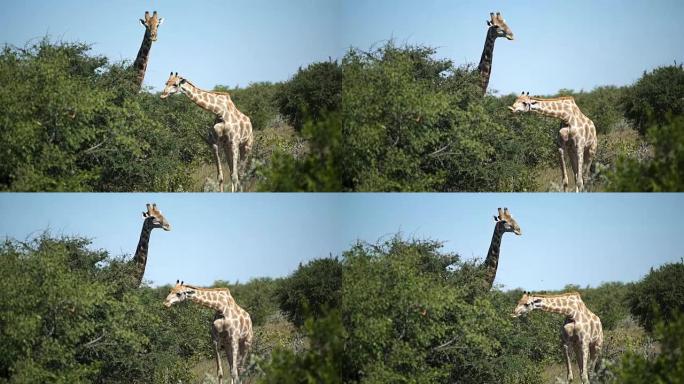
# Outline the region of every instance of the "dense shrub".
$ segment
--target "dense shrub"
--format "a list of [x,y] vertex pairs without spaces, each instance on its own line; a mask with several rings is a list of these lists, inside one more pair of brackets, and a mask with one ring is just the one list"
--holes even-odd
[[646,383],[668,383],[679,384],[684,382],[684,351],[682,347],[684,343],[684,316],[680,313],[667,322],[659,322],[655,327],[655,337],[660,343],[660,353],[650,358],[634,352],[629,352],[625,355],[620,364],[611,369],[612,382],[629,384]]
[[631,157],[620,157],[613,172],[608,175],[608,189],[612,191],[673,192],[684,191],[684,116],[673,117],[662,125],[655,125],[648,129],[646,139],[653,151],[652,156],[643,159]]
[[455,68],[449,60],[434,59],[434,49],[423,47],[398,47],[391,43],[370,52],[351,50],[343,59],[343,135],[345,154],[343,158],[344,184],[351,189],[361,191],[390,191],[523,190],[532,188],[533,173],[531,169],[538,161],[537,143],[549,141],[547,147],[551,145],[551,137],[534,128],[521,133],[512,123],[514,119],[502,103],[491,97],[483,99],[478,88],[479,74],[470,67]]
[[[206,326],[206,319],[190,308],[167,310],[162,306],[163,297],[167,292],[154,291],[148,288],[133,290],[126,288],[127,276],[132,270],[103,251],[88,250],[89,241],[82,238],[55,238],[45,235],[28,242],[7,241],[0,246],[0,339],[0,377],[13,382],[107,382],[112,383],[189,381],[188,369],[203,351],[210,351],[207,335],[198,336],[196,329]],[[112,263],[119,268],[109,268]]]
[[525,351],[506,347],[520,348],[524,339],[510,340],[516,325],[511,319],[499,312],[487,295],[473,299],[468,288],[462,284],[470,278],[461,276],[460,263],[457,255],[440,252],[441,244],[433,241],[406,241],[396,237],[381,244],[358,244],[343,254],[344,274],[342,301],[342,319],[348,334],[345,346],[343,380],[355,382],[417,382],[426,383],[447,382],[474,383],[489,382],[512,383],[530,383],[539,382],[534,366]]
[[192,134],[201,123],[192,114],[186,115],[175,113],[175,128],[170,129],[161,123],[166,117],[164,107],[150,108],[153,104],[162,102],[144,93],[139,95],[131,90],[130,73],[116,64],[109,64],[106,58],[88,56],[89,46],[79,43],[51,43],[46,39],[25,49],[6,46],[0,55],[0,124],[0,139],[3,144],[0,154],[0,189],[18,191],[126,191],[147,190],[170,191],[187,189],[186,183],[197,153],[202,154],[206,151],[194,151],[201,142]]
[[342,279],[342,267],[340,262],[335,258],[314,259],[305,265],[300,265],[294,273],[280,283],[275,293],[280,308],[295,325],[301,326],[307,318],[317,319],[323,316],[326,311],[339,308]]
[[270,164],[264,167],[260,172],[258,189],[262,191],[291,191],[314,192],[326,192],[343,191],[343,186],[341,182],[343,152],[341,134],[341,122],[339,113],[325,115],[318,121],[307,121],[302,129],[302,137],[306,142],[308,149],[297,158],[297,151],[285,151],[277,147],[273,153]]
[[286,384],[303,383],[342,383],[342,357],[344,353],[344,342],[345,332],[341,322],[339,311],[333,310],[315,320],[311,318],[307,319],[304,326],[309,343],[309,347],[300,353],[295,353],[286,349],[279,348],[274,351],[270,360],[264,367],[264,376],[260,379],[259,383],[282,383]]
[[317,121],[325,115],[340,111],[342,83],[342,71],[339,64],[333,61],[319,62],[311,64],[304,69],[300,68],[296,74],[279,88],[275,95],[276,102],[280,112],[296,130],[301,130],[305,122],[310,120]]
[[649,127],[654,124],[659,125],[666,123],[668,114],[680,117],[684,112],[684,69],[681,64],[657,68],[650,72],[645,71],[642,77],[632,86],[626,89],[622,100],[626,117],[632,120],[640,133],[644,134]]
[[648,275],[641,281],[635,285],[628,295],[629,304],[631,312],[645,329],[649,331],[653,330],[656,319],[661,319],[666,322],[672,321],[676,314],[684,312],[684,261],[666,264],[655,270],[651,269]]

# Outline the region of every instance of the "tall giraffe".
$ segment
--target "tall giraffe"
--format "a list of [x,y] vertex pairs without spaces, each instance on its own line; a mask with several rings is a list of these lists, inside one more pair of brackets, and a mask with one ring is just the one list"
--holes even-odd
[[530,97],[528,92],[520,95],[509,109],[514,113],[534,112],[546,116],[557,118],[561,119],[561,128],[559,132],[558,145],[559,158],[562,175],[563,190],[567,192],[568,180],[565,163],[565,151],[569,156],[575,179],[575,192],[584,191],[584,175],[588,175],[591,168],[591,163],[597,152],[597,140],[596,129],[593,121],[583,114],[571,96],[548,98]]
[[136,73],[136,84],[139,91],[141,89],[145,75],[152,43],[157,40],[157,35],[158,27],[163,23],[164,19],[157,16],[157,11],[153,11],[152,17],[147,10],[143,19],[140,19],[141,24],[145,27],[145,31],[143,39],[136,58],[133,64],[133,67]]
[[220,191],[223,192],[223,175],[219,153],[219,145],[223,143],[228,159],[229,169],[231,177],[231,193],[239,188],[238,165],[240,159],[244,160],[251,150],[254,138],[250,118],[237,109],[229,94],[224,92],[205,91],[197,87],[186,79],[172,72],[160,97],[164,99],[171,95],[180,92],[184,94],[201,108],[213,113],[216,117],[215,123],[210,133],[216,164]]
[[156,204],[150,204],[146,204],[147,212],[143,212],[142,215],[144,219],[142,229],[139,240],[133,260],[133,261],[136,266],[135,275],[135,286],[138,287],[142,282],[146,266],[148,251],[149,241],[152,230],[156,228],[161,228],[166,231],[170,231],[171,227],[169,223],[157,208]]
[[536,309],[548,312],[565,314],[565,320],[561,330],[561,340],[566,363],[568,383],[573,380],[569,351],[570,346],[574,347],[582,383],[589,383],[588,368],[593,372],[600,354],[603,342],[603,333],[600,318],[588,309],[577,292],[566,293],[557,295],[535,295],[525,292],[513,312],[512,317],[518,317]]
[[207,289],[185,284],[177,281],[164,301],[164,305],[168,308],[187,299],[206,307],[215,310],[211,331],[212,339],[214,344],[217,373],[219,384],[223,383],[223,370],[221,364],[220,351],[222,345],[226,352],[231,373],[231,383],[237,383],[239,379],[239,367],[244,368],[253,337],[252,326],[250,315],[235,302],[228,288],[217,288]]
[[508,209],[509,208],[498,208],[498,216],[493,216],[496,223],[490,246],[485,260],[482,266],[485,272],[485,290],[488,291],[492,288],[495,278],[498,266],[500,248],[502,236],[507,232],[512,232],[519,236],[522,232],[521,229],[517,223],[512,217]]
[[509,40],[514,40],[513,32],[507,25],[505,21],[499,12],[495,14],[490,12],[490,20],[487,21],[488,28],[485,43],[478,68],[481,76],[481,80],[482,94],[485,95],[488,87],[492,66],[493,52],[496,39],[500,37],[504,37]]

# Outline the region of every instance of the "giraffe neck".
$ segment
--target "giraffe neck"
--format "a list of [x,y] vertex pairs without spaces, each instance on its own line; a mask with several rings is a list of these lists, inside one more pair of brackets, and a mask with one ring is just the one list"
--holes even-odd
[[[201,108],[222,117],[224,110],[219,105],[219,103],[213,104],[209,102],[213,100],[216,101],[216,95],[211,92],[205,91],[194,85],[184,78],[184,82],[181,85],[181,91],[185,94],[197,105]],[[233,104],[228,94],[221,94],[228,97],[229,105]]]
[[573,108],[567,103],[572,101],[570,100],[554,100],[550,101],[546,100],[536,99],[537,103],[532,105],[531,111],[535,112],[542,115],[561,119],[565,122],[569,122],[572,115],[571,109]]
[[480,62],[478,67],[480,72],[481,78],[481,84],[483,96],[485,94],[487,90],[491,72],[494,46],[497,36],[495,27],[490,27],[488,30]]
[[579,304],[581,301],[577,295],[566,295],[565,296],[549,297],[537,297],[537,299],[541,299],[541,303],[536,307],[543,311],[562,314],[569,318],[575,319],[579,311]]
[[152,43],[151,35],[146,28],[143,40],[140,47],[135,61],[133,65],[136,72],[136,84],[139,89],[141,89],[145,75],[149,57],[149,53],[151,49]]
[[500,246],[502,237],[505,232],[502,221],[498,221],[495,227],[494,231],[486,259],[483,264],[485,271],[485,276],[486,282],[485,286],[488,291],[492,288],[495,278],[498,266]]
[[224,313],[232,306],[230,305],[235,302],[227,289],[216,289],[218,290],[194,288],[194,293],[188,296],[190,300],[202,306],[215,310],[217,312]]
[[140,285],[142,281],[146,266],[148,251],[149,239],[153,228],[151,224],[150,225],[152,219],[149,218],[144,221],[139,240],[133,260],[136,267],[135,277],[136,279],[136,286]]

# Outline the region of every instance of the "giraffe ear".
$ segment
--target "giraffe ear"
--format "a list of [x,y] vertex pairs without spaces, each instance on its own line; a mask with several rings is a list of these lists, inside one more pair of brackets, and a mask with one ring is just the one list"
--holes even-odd
[[157,25],[159,26],[160,25],[164,22],[164,18],[160,18]]
[[147,25],[145,21],[146,20],[140,19],[139,18],[140,23],[145,27],[147,27]]

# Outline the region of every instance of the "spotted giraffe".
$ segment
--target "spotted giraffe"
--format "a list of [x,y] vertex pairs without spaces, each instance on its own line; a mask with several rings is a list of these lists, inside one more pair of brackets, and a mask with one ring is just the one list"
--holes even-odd
[[522,234],[521,228],[513,218],[507,208],[502,209],[498,207],[498,216],[493,216],[496,224],[486,259],[482,265],[485,272],[485,281],[484,287],[486,291],[491,290],[495,279],[498,266],[500,246],[503,235],[507,232],[511,232],[519,236]]
[[571,96],[548,98],[530,97],[528,92],[520,95],[509,109],[514,113],[534,112],[543,115],[561,119],[561,128],[559,132],[558,145],[559,157],[562,174],[562,180],[563,190],[567,192],[568,182],[565,163],[565,153],[568,152],[575,179],[575,192],[584,191],[584,176],[589,174],[592,161],[597,151],[597,138],[596,129],[593,121],[583,114]]
[[514,36],[512,31],[508,26],[499,12],[495,14],[490,12],[490,20],[487,21],[488,28],[485,43],[478,68],[480,72],[481,80],[482,94],[485,95],[487,90],[492,68],[493,52],[496,39],[500,37],[504,37],[509,40],[514,40]]
[[152,230],[156,228],[161,228],[165,231],[171,231],[171,225],[162,214],[162,212],[158,209],[156,204],[146,204],[147,211],[142,213],[142,216],[144,220],[139,240],[133,260],[136,267],[134,273],[135,287],[139,287],[142,282],[145,272],[148,253],[149,241]]
[[142,42],[135,60],[133,64],[133,67],[136,73],[136,85],[139,91],[141,89],[145,75],[152,43],[157,40],[158,27],[163,23],[164,19],[159,17],[156,11],[153,12],[152,16],[146,11],[143,19],[140,19],[141,24],[145,27],[145,33]]
[[600,318],[588,309],[577,292],[566,293],[557,295],[535,295],[525,292],[513,312],[512,317],[518,317],[526,314],[535,309],[539,309],[546,312],[558,313],[565,315],[565,320],[561,330],[561,340],[566,363],[568,383],[573,380],[573,375],[570,362],[569,347],[574,347],[581,377],[582,383],[589,383],[588,370],[594,372],[600,354],[603,342],[603,332]]
[[251,150],[254,139],[250,118],[237,109],[229,94],[224,92],[215,92],[205,91],[197,87],[186,79],[172,72],[160,97],[164,99],[171,95],[180,92],[187,96],[201,108],[213,113],[216,117],[215,123],[210,133],[216,164],[220,191],[223,192],[223,174],[219,154],[219,146],[223,144],[228,160],[231,177],[231,191],[234,192],[239,188],[238,165],[240,159],[244,160]]
[[168,308],[187,299],[206,307],[215,310],[215,314],[211,330],[212,337],[215,349],[215,354],[219,384],[223,384],[223,370],[221,364],[220,351],[222,345],[226,352],[231,373],[231,383],[237,383],[239,379],[239,367],[244,368],[253,337],[252,324],[250,316],[245,310],[238,306],[227,288],[201,288],[177,281],[175,285],[164,301],[164,305]]

